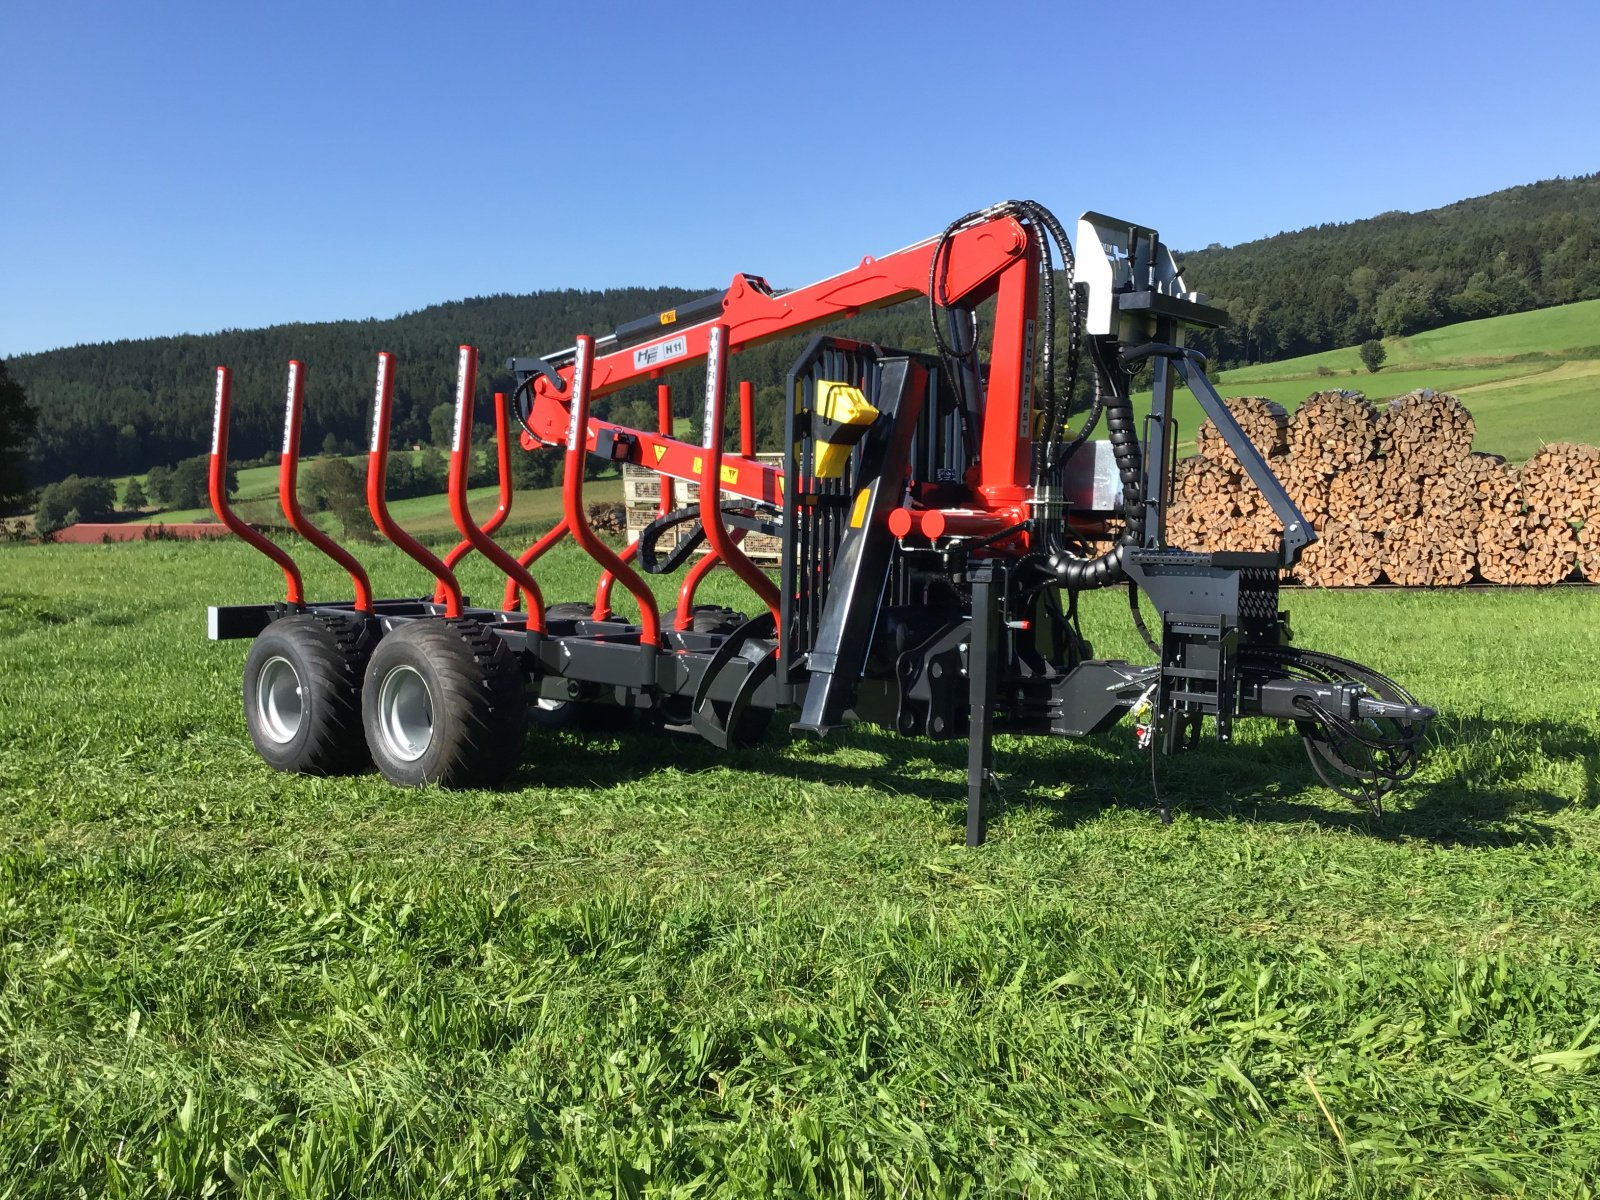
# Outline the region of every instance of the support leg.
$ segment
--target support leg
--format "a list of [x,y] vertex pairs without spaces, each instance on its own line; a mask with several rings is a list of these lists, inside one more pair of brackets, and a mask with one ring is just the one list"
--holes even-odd
[[996,570],[991,562],[982,562],[972,572],[972,630],[968,661],[970,705],[968,776],[968,797],[966,845],[975,847],[985,842],[991,795],[998,799],[994,783],[992,736],[995,684],[1000,628]]

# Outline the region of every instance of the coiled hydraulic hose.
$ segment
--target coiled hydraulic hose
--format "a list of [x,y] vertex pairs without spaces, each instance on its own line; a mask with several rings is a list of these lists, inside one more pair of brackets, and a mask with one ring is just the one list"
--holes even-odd
[[1095,411],[1103,409],[1113,453],[1122,484],[1125,525],[1119,545],[1096,557],[1085,559],[1068,552],[1057,530],[1050,531],[1047,565],[1063,588],[1075,591],[1113,586],[1126,578],[1126,559],[1129,549],[1142,543],[1144,530],[1143,467],[1138,432],[1125,370],[1118,364],[1108,363],[1106,348],[1097,340],[1091,340],[1090,347],[1095,369]]
[[[638,557],[640,567],[648,574],[669,574],[681,567],[706,539],[707,535],[701,521],[701,509],[698,504],[677,509],[653,520],[640,534]],[[732,527],[769,533],[775,532],[770,523],[779,515],[750,501],[723,500],[718,507]],[[658,551],[658,540],[667,532],[682,525],[693,526],[663,558]]]

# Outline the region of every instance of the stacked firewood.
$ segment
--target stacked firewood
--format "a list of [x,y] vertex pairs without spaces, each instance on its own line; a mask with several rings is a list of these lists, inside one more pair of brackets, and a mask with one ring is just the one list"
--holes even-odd
[[[1508,467],[1500,456],[1472,452],[1476,422],[1454,396],[1422,390],[1394,400],[1381,412],[1357,392],[1316,392],[1287,420],[1273,403],[1252,396],[1227,403],[1318,536],[1293,571],[1298,580],[1321,587],[1358,586],[1386,580],[1403,586],[1458,586],[1479,579],[1504,584],[1550,584],[1580,574],[1600,583],[1600,448],[1563,443],[1544,447],[1519,469]],[[1168,544],[1199,550],[1271,550],[1279,544],[1277,518],[1209,420],[1196,433],[1197,455],[1180,463],[1167,530]]]
[[[1229,409],[1243,433],[1262,454],[1270,457],[1281,454],[1287,449],[1288,413],[1280,404],[1261,397],[1241,397],[1228,400]],[[1213,422],[1205,420],[1196,432],[1196,449],[1199,456],[1239,468],[1236,457]]]
[[1481,535],[1480,568],[1485,578],[1495,582],[1533,584],[1555,583],[1572,575],[1575,566],[1591,581],[1600,582],[1600,563],[1594,554],[1600,523],[1600,448],[1557,442],[1543,447],[1515,473],[1492,479],[1486,490],[1484,523]]

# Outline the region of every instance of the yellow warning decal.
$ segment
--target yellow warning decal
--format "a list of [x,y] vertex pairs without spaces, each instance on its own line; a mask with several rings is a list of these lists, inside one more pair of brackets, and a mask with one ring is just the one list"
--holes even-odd
[[692,464],[692,471],[694,475],[698,476],[702,474],[703,470],[703,460],[701,456],[694,456]]
[[720,479],[723,484],[731,485],[737,484],[739,477],[739,472],[737,466],[726,465],[720,466]]
[[661,313],[659,319],[659,323],[664,326],[674,324],[677,318],[675,308]]
[[657,443],[653,448],[654,456],[656,463],[660,464],[666,453],[666,446]]
[[850,528],[861,528],[864,523],[870,498],[870,488],[863,488],[858,492],[853,505],[850,523]]

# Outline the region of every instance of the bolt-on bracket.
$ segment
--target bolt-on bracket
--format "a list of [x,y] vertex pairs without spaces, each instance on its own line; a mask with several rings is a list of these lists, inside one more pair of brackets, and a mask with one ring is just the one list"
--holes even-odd
[[287,603],[297,609],[305,604],[302,576],[292,556],[253,528],[233,511],[227,495],[226,477],[229,427],[231,419],[231,369],[219,365],[216,369],[213,434],[208,473],[209,500],[213,511],[225,527],[255,548],[279,566],[286,579]]
[[280,465],[279,484],[280,506],[291,528],[345,570],[350,576],[354,590],[354,611],[369,615],[373,612],[372,590],[369,575],[354,556],[306,518],[298,501],[297,480],[303,408],[305,367],[299,360],[290,360],[288,367],[284,430]]
[[1282,566],[1293,567],[1305,547],[1318,538],[1257,447],[1251,442],[1203,370],[1204,358],[1198,352],[1173,344],[1154,342],[1123,351],[1122,360],[1130,366],[1148,359],[1153,360],[1154,377],[1152,415],[1153,431],[1147,442],[1145,545],[1156,550],[1165,545],[1164,513],[1168,479],[1165,448],[1166,428],[1170,421],[1175,375],[1185,383],[1269,504],[1283,529],[1279,555]]

